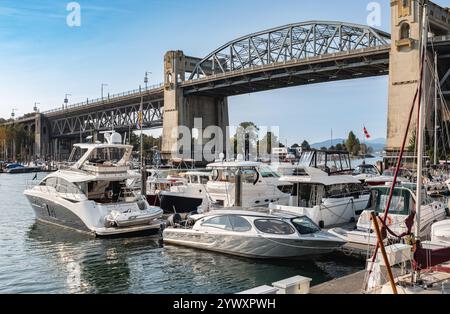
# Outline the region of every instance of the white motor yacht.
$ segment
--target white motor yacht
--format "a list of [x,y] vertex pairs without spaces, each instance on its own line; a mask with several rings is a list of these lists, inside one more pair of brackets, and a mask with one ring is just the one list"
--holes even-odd
[[236,194],[236,176],[238,172],[241,177],[241,192],[242,196],[241,203],[242,207],[267,207],[270,203],[287,204],[290,196],[292,184],[279,181],[279,175],[273,171],[265,164],[259,162],[241,161],[220,161],[207,165],[207,172],[193,171],[183,174],[185,184],[176,184],[165,190],[160,192],[161,202],[161,206],[166,213],[189,213],[197,211],[199,205],[205,205],[205,200],[214,204],[218,207],[230,208],[237,205],[235,200]]
[[189,220],[184,222],[179,222],[165,229],[163,233],[164,243],[189,247],[245,257],[265,259],[302,257],[329,253],[345,244],[341,239],[323,231],[307,217],[265,209],[249,209],[231,208],[233,209],[214,210],[204,214],[191,216]]
[[[335,228],[328,231],[333,234],[349,242],[367,245],[376,245],[377,241],[376,235],[373,231],[373,227],[370,215],[373,210],[380,214],[384,214],[391,187],[389,186],[371,187],[373,194],[373,206],[362,213],[359,219],[355,230],[346,230],[339,228]],[[387,225],[395,234],[401,234],[407,231],[407,227],[405,221],[415,208],[416,204],[416,196],[413,191],[415,184],[403,184],[395,188],[393,197],[388,216],[386,220]],[[425,191],[423,191],[421,211],[421,226],[420,237],[425,240],[429,238],[432,224],[436,222],[446,219],[446,207],[444,203],[432,200],[427,197]]]
[[[145,197],[135,193],[127,184],[127,180],[136,178],[137,174],[129,169],[129,159],[132,153],[133,146],[121,145],[121,136],[116,133],[105,133],[106,143],[100,144],[76,144],[69,160],[70,167],[60,170],[45,177],[38,185],[30,187],[24,192],[35,212],[38,220],[71,229],[92,234],[96,236],[112,236],[138,234],[156,233],[160,230],[163,211],[158,207],[153,207],[149,205]],[[75,162],[71,162],[77,154],[82,157]]]
[[356,221],[361,213],[369,206],[370,195],[370,191],[358,180],[349,175],[330,175],[318,169],[310,167],[293,166],[284,170],[284,175],[279,179],[293,184],[292,194],[288,206],[271,204],[269,208],[291,212],[297,215],[304,215],[308,217],[322,228],[345,224]]
[[215,202],[220,206],[227,208],[238,205],[235,200],[236,192],[236,174],[239,172],[241,176],[241,190],[242,194],[241,207],[266,207],[272,203],[287,205],[289,201],[292,184],[288,182],[283,182],[279,180],[280,176],[269,168],[270,167],[260,162],[244,161],[237,160],[232,162],[228,161],[217,162],[208,165],[207,168],[211,173],[211,178],[206,185],[206,190],[209,198]]

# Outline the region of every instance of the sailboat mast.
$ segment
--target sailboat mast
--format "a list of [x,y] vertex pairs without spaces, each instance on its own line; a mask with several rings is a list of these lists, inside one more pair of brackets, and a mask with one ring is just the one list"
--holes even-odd
[[[419,123],[417,131],[418,140],[417,155],[417,179],[416,202],[416,214],[415,233],[416,239],[420,239],[420,235],[421,223],[420,225],[421,217],[422,193],[423,182],[422,178],[423,171],[424,143],[425,115],[426,93],[422,92],[421,94],[419,110]],[[421,57],[421,62],[425,62],[426,55],[424,56],[422,55],[427,53],[427,42],[428,32],[427,21],[428,7],[425,1],[423,9],[422,24]],[[425,80],[426,67],[422,67],[422,80]],[[422,82],[422,90],[424,89],[424,85]]]
[[439,83],[438,74],[438,67],[437,56],[437,52],[435,52],[434,61],[435,68],[434,79],[435,77],[434,84],[435,88],[434,107],[435,110],[434,119],[435,124],[434,129],[434,165],[438,165],[438,81]]

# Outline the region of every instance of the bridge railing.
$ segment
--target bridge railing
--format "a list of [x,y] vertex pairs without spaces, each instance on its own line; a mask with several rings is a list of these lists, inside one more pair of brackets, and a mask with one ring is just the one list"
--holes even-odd
[[93,99],[87,99],[86,101],[74,104],[69,105],[63,108],[57,108],[41,112],[42,114],[46,114],[63,111],[63,110],[74,109],[106,101],[110,101],[114,100],[128,96],[135,95],[144,92],[155,90],[160,88],[165,85],[162,83],[157,84],[139,89],[132,90],[116,94],[108,95],[106,97]]

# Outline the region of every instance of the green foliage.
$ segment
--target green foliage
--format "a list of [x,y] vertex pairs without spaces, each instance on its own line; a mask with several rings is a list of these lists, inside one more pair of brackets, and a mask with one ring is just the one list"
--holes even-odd
[[354,131],[351,131],[348,136],[348,138],[346,142],[345,143],[347,149],[349,153],[355,156],[358,156],[361,150],[361,145],[359,140],[353,132]]
[[311,148],[310,143],[309,145],[308,140],[307,142],[306,140],[302,142],[301,146],[303,150],[310,150]]

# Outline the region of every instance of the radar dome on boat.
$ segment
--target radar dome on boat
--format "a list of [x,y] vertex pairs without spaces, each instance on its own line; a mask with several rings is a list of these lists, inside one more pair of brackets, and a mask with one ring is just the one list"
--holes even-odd
[[122,136],[118,133],[114,131],[104,132],[105,140],[108,144],[122,144]]

